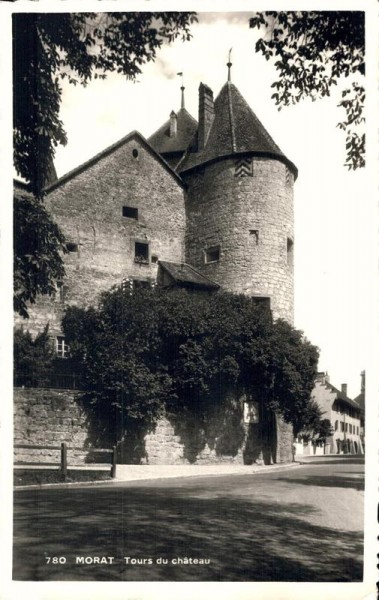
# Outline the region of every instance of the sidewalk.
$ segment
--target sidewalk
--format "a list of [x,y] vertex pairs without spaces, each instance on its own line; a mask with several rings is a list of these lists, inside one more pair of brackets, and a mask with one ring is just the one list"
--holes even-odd
[[332,463],[342,463],[346,462],[365,463],[365,455],[361,454],[328,454],[326,455],[297,455],[295,458],[296,462],[303,464],[315,464],[321,461],[323,464]]
[[189,477],[209,477],[227,475],[248,475],[269,472],[275,470],[281,470],[300,466],[301,465],[297,462],[268,465],[235,465],[231,464],[195,465],[116,465],[116,478],[105,480],[93,481],[29,484],[31,485],[14,486],[14,491],[52,488],[57,489],[79,487],[86,487],[99,485],[106,486],[127,482]]
[[268,471],[298,466],[298,463],[282,463],[270,465],[260,465],[256,464],[252,465],[226,464],[202,465],[124,465],[118,464],[116,468],[115,481],[129,481],[144,480],[161,479],[183,477],[195,477],[225,475],[248,475],[254,473],[263,473]]

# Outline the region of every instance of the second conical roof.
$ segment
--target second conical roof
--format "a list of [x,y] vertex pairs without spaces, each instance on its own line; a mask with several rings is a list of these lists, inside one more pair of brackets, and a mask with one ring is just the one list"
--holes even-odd
[[298,168],[284,155],[245,100],[234,84],[227,82],[221,90],[214,104],[215,115],[204,150],[197,151],[197,135],[194,136],[187,152],[178,166],[177,171],[182,173],[202,164],[226,156],[243,153],[253,153],[258,156],[265,156],[278,159],[287,165],[296,177]]

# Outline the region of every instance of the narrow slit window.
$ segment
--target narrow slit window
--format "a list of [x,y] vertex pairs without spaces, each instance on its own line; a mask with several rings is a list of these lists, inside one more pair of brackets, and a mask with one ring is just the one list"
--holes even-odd
[[286,185],[290,185],[291,181],[291,175],[290,170],[286,166],[285,177]]
[[291,238],[287,238],[287,262],[288,266],[292,267],[293,265],[293,259],[294,247],[294,243],[292,239]]
[[69,288],[67,284],[65,284],[61,281],[60,280],[57,284],[58,291],[59,295],[59,300],[61,303],[65,303],[66,302]]
[[209,248],[205,250],[205,256],[204,256],[206,265],[207,264],[217,262],[220,260],[220,246],[215,246]]
[[134,257],[135,262],[139,263],[146,264],[149,262],[149,247],[148,243],[139,242],[135,242],[135,259]]
[[138,208],[126,206],[123,206],[122,209],[122,213],[123,217],[129,218],[131,219],[138,220]]

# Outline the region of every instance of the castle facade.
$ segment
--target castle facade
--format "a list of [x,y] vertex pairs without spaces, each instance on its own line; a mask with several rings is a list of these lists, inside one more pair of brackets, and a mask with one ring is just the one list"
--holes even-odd
[[[135,130],[90,160],[50,184],[46,189],[45,205],[66,237],[68,253],[65,257],[66,278],[60,282],[54,297],[42,297],[30,307],[28,322],[16,315],[16,326],[22,326],[36,335],[49,322],[49,334],[55,339],[57,356],[64,358],[68,351],[59,325],[67,305],[87,306],[96,303],[101,293],[123,282],[133,285],[174,285],[211,291],[222,289],[250,296],[270,307],[273,317],[293,322],[294,267],[293,262],[294,240],[293,189],[298,170],[278,147],[232,82],[227,80],[214,101],[212,90],[204,84],[200,84],[198,121],[185,110],[183,87],[181,107],[177,112],[172,111],[167,121],[147,140]],[[286,428],[285,456],[289,455],[290,436]]]

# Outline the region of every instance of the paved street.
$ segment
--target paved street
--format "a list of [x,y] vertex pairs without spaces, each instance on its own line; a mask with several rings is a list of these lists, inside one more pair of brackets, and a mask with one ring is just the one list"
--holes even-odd
[[14,580],[106,580],[237,581],[358,581],[362,580],[363,528],[363,458],[344,459],[320,457],[307,464],[292,468],[251,475],[232,475],[104,484],[88,487],[15,491],[14,548]]

